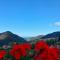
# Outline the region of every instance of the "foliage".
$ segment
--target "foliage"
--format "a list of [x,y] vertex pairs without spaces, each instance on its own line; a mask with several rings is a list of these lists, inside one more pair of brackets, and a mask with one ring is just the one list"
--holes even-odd
[[34,46],[33,44],[33,48],[32,45],[27,43],[25,44],[26,43],[22,44],[16,44],[12,45],[12,48],[7,50],[2,50],[4,49],[0,50],[0,60],[10,60],[8,59],[13,60],[58,60],[58,52],[60,54],[58,49],[53,47],[49,47],[47,43],[46,45],[46,42],[42,41],[37,42]]

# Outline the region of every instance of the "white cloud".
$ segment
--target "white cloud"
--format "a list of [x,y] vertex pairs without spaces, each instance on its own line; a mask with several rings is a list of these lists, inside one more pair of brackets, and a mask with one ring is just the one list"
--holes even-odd
[[56,26],[60,26],[60,22],[55,22],[54,25]]

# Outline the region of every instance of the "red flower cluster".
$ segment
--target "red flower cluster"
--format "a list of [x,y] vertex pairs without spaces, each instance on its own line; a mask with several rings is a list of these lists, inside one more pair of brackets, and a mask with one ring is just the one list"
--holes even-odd
[[10,52],[11,55],[15,57],[16,60],[19,60],[21,56],[26,56],[27,54],[27,50],[31,50],[31,45],[29,44],[16,44],[14,45],[13,46],[13,47]]
[[[10,49],[9,54],[15,58],[15,60],[20,60],[21,56],[27,57],[25,56],[30,55],[27,53],[30,52],[30,50],[34,50],[35,52],[33,56],[33,59],[36,60],[58,60],[58,56],[59,50],[58,49],[53,47],[49,47],[44,41],[40,41],[36,43],[34,49],[30,48],[32,47],[31,44],[25,43],[27,44],[15,44],[13,45],[11,51]],[[3,60],[3,57],[8,53],[4,50],[0,50],[0,60]],[[27,51],[28,51],[28,52],[27,52]]]
[[8,53],[4,50],[0,50],[0,60],[4,59],[2,58]]
[[37,42],[35,46],[35,49],[33,49],[37,52],[34,57],[34,60],[58,60],[58,52],[59,52],[57,48],[51,48],[43,41],[39,41],[41,42]]

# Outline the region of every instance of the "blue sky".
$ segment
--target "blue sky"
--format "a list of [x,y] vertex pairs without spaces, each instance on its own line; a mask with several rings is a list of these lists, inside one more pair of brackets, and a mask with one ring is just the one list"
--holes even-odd
[[41,34],[45,34],[56,31],[60,31],[60,0],[0,0],[0,32],[8,31],[12,31],[12,32],[17,34],[21,36],[35,36]]

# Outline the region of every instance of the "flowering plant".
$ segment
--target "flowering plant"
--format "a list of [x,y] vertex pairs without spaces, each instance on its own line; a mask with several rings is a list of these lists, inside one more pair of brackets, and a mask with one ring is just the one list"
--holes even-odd
[[[12,60],[58,60],[59,56],[60,52],[59,54],[59,49],[55,48],[56,47],[51,47],[46,44],[46,42],[42,41],[40,41],[36,43],[32,49],[32,45],[27,43],[21,44],[14,44],[10,50],[8,51],[4,50],[0,50],[0,60],[4,60],[5,56],[7,55],[12,56],[10,59],[10,57],[6,59],[5,60],[10,60],[8,59]],[[11,59],[11,58],[12,58],[13,59]]]

